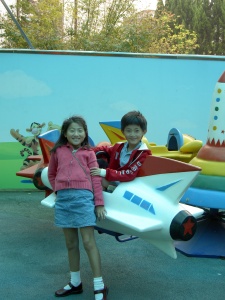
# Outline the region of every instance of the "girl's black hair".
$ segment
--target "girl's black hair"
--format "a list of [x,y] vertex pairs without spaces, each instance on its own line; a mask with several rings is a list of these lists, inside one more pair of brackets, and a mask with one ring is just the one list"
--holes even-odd
[[88,139],[88,130],[86,122],[81,116],[72,116],[72,117],[65,119],[63,123],[61,128],[61,132],[59,137],[57,141],[53,147],[50,152],[55,152],[57,148],[63,145],[66,145],[68,141],[65,135],[71,123],[76,123],[83,127],[85,132],[85,138],[81,145],[83,147],[89,148],[90,147]]
[[147,131],[147,121],[143,115],[138,111],[130,111],[122,117],[121,122],[121,130],[124,131],[125,127],[129,125],[137,125],[141,127],[142,131]]

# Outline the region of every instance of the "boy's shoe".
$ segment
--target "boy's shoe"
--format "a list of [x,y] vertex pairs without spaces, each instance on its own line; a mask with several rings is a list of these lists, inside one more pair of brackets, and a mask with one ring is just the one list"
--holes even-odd
[[76,287],[74,286],[69,282],[68,285],[72,288],[69,290],[67,290],[63,288],[56,291],[55,294],[56,297],[63,297],[68,296],[72,294],[79,294],[83,292],[82,283],[80,283],[80,285]]
[[102,292],[103,296],[102,300],[107,300],[107,297],[109,289],[108,290],[107,286],[104,286],[104,289],[94,291],[94,295],[97,294],[101,294]]
[[115,191],[116,186],[110,185],[107,187],[107,192],[109,193],[113,193],[114,189]]

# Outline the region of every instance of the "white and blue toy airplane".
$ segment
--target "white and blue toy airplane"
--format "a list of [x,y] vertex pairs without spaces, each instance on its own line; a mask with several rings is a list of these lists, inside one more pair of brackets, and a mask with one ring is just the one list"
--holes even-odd
[[[177,258],[174,242],[178,240],[187,241],[193,237],[196,231],[197,225],[196,218],[203,214],[203,210],[199,208],[179,203],[180,199],[192,183],[201,170],[200,168],[186,163],[171,159],[154,156],[148,156],[145,161],[140,170],[137,177],[133,181],[127,182],[122,182],[116,187],[112,193],[103,192],[105,205],[107,213],[105,220],[97,221],[96,229],[100,232],[118,235],[127,235],[140,238],[150,243],[158,248],[165,253],[173,258]],[[55,130],[42,134],[39,138],[43,156],[40,162],[36,167],[36,170],[33,176],[33,181],[36,187],[47,191],[47,197],[41,201],[42,204],[50,207],[54,207],[55,195],[51,189],[47,174],[48,170],[49,152],[49,148],[54,144],[55,136]],[[16,174],[20,176],[25,176],[21,171]]]

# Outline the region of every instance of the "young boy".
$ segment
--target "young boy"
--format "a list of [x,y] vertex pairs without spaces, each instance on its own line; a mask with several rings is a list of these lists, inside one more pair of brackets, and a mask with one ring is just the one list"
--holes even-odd
[[123,143],[117,143],[112,146],[107,146],[93,147],[94,152],[103,151],[109,154],[110,159],[108,167],[106,169],[96,168],[96,167],[91,169],[91,175],[95,176],[97,175],[103,177],[102,182],[103,189],[105,190],[116,181],[123,182],[129,181],[133,180],[136,176],[145,159],[149,155],[151,155],[151,151],[147,148],[146,144],[141,141],[143,136],[147,131],[147,122],[144,116],[138,111],[131,111],[124,115],[121,120],[121,130],[125,137],[127,141]]

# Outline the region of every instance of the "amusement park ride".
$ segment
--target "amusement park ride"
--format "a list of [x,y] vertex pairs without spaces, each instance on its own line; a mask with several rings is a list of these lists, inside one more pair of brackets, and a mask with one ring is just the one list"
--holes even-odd
[[[166,146],[158,146],[142,138],[154,155],[147,157],[137,177],[133,181],[120,183],[112,193],[103,192],[107,216],[105,220],[97,222],[96,230],[100,232],[115,236],[117,240],[121,242],[131,240],[138,237],[143,239],[152,244],[170,256],[176,259],[176,250],[188,256],[211,257],[225,257],[225,229],[224,222],[225,196],[225,71],[216,84],[213,95],[207,141],[205,145],[200,141],[187,135],[183,135],[175,128],[171,129]],[[50,156],[50,150],[59,136],[59,130],[53,130],[39,135],[39,141],[43,156],[35,156],[31,158],[38,161],[36,165],[16,173],[19,176],[32,178],[34,184],[38,189],[45,190],[46,198],[42,200],[42,204],[52,202],[54,207],[55,195],[51,189],[47,176],[48,164]],[[120,129],[120,121],[99,122],[110,141],[109,145],[125,139]]]

